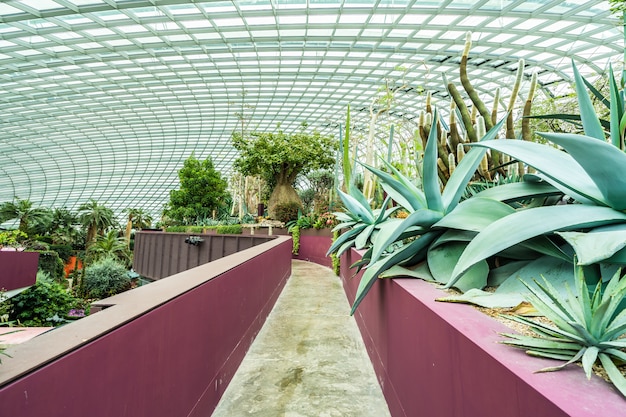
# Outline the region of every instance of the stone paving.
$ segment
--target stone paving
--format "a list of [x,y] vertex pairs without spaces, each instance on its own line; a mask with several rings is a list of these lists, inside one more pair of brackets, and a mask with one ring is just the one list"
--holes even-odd
[[316,264],[302,261],[293,261],[292,275],[289,279],[274,308],[211,417],[386,417],[390,415],[356,324],[353,318],[349,316],[350,307],[342,288],[340,279],[329,269]]

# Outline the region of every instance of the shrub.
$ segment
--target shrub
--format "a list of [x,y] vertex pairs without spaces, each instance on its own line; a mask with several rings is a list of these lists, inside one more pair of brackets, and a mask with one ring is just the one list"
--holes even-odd
[[12,309],[10,315],[10,320],[18,320],[23,326],[57,326],[66,323],[65,318],[70,309],[78,307],[82,301],[74,297],[59,283],[54,281],[49,275],[43,272],[39,272],[37,276],[37,280],[36,284],[12,298]]
[[277,204],[274,210],[275,221],[276,220],[286,223],[292,220],[296,220],[298,217],[298,213],[301,208],[300,204],[296,202],[289,202],[285,203]]
[[62,260],[59,255],[56,251],[39,251],[39,264],[38,266],[39,270],[49,275],[51,279],[58,282],[62,282],[65,277],[64,269],[64,265]]
[[85,297],[97,299],[105,298],[127,290],[131,287],[131,280],[125,267],[117,261],[108,256],[85,268],[82,283],[82,292]]
[[241,234],[242,232],[242,228],[241,224],[233,224],[231,225],[221,225],[216,228],[216,233],[221,234]]
[[72,255],[73,255],[73,249],[71,245],[50,245],[50,250],[55,251],[56,251],[58,255],[64,263],[67,263]]

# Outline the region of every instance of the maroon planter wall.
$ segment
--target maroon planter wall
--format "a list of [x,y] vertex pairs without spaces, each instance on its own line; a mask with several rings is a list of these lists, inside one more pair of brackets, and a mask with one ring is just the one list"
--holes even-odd
[[35,252],[0,251],[0,290],[4,289],[8,291],[34,285],[36,281],[36,276],[38,268],[38,263],[39,253]]
[[332,268],[332,262],[331,258],[326,256],[326,253],[332,243],[332,235],[329,229],[316,230],[314,229],[301,229],[299,254],[293,257],[296,259],[313,262],[327,267]]
[[101,305],[112,305],[93,315],[52,331],[8,351],[14,358],[4,358],[0,367],[0,416],[27,417],[155,417],[209,417],[271,309],[291,271],[291,240],[285,236],[216,261],[102,301]]
[[[434,299],[446,295],[431,284],[417,279],[378,280],[358,309],[355,316],[393,417],[437,416],[454,417],[540,417],[614,417],[626,415],[626,400],[609,384],[595,376],[589,382],[579,366],[553,373],[533,373],[539,369],[557,364],[557,362],[530,357],[522,351],[497,343],[504,338],[498,332],[512,332],[509,328],[467,305],[438,302]],[[341,275],[349,301],[353,301],[361,274],[354,278],[348,267],[361,257],[355,250],[342,258]]]

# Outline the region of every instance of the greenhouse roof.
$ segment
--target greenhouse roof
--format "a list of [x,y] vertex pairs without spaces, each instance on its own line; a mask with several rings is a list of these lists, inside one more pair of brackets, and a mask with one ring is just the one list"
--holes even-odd
[[171,189],[178,187],[177,171],[192,153],[201,160],[210,155],[216,167],[228,176],[237,153],[229,144],[234,129],[295,131],[304,121],[312,128],[337,137],[349,103],[356,121],[368,121],[370,105],[387,82],[399,91],[390,117],[409,123],[422,111],[427,91],[442,108],[449,107],[443,74],[457,84],[460,57],[468,30],[474,42],[470,52],[469,75],[479,94],[487,95],[500,86],[505,97],[513,82],[520,58],[526,60],[525,76],[537,71],[540,86],[547,95],[558,96],[571,92],[572,58],[584,74],[605,74],[610,62],[620,67],[624,48],[621,21],[610,13],[608,1],[514,0],[301,0],[193,1],[171,0],[11,0],[0,3],[0,202],[19,197],[39,205],[72,209],[92,198],[120,213],[126,208],[143,208],[158,217]]

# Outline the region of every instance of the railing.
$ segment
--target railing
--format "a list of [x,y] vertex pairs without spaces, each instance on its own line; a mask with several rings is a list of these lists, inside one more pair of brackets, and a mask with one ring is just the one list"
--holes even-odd
[[273,306],[291,272],[291,238],[275,237],[264,243],[99,302],[108,308],[7,350],[12,358],[2,357],[0,368],[0,416],[29,417],[80,417],[84,416],[119,417],[165,416],[182,417],[210,416],[226,387]]

